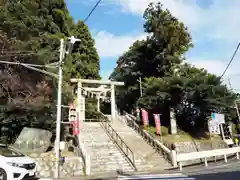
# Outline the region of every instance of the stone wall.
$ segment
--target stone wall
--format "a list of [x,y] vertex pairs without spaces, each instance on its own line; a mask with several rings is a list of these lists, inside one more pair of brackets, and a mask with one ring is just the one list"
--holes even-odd
[[[31,154],[30,157],[34,159],[36,161],[37,165],[37,176],[41,178],[49,178],[54,177],[55,167],[54,162],[55,156],[54,152],[50,152],[48,153],[44,153],[40,155],[36,154]],[[84,175],[83,170],[83,165],[82,158],[75,155],[74,153],[70,154],[68,153],[67,157],[65,159],[65,163],[62,163],[64,164],[60,166],[60,176],[63,177],[71,177],[82,176]]]
[[[222,140],[210,141],[199,141],[191,140],[193,141],[179,142],[175,142],[176,149],[177,153],[185,153],[196,152],[210,150],[226,148],[228,148],[227,144],[223,141]],[[200,159],[202,160],[197,160],[185,162],[182,163],[182,165],[191,165],[201,163],[205,162],[204,161],[204,159]],[[215,159],[214,157],[206,159],[209,161],[215,161]],[[216,160],[219,160],[225,158],[222,156],[220,157],[216,157]]]

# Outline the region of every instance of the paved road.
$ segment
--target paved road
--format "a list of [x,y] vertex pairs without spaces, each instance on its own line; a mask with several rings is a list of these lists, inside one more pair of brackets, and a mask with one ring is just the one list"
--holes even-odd
[[157,172],[139,175],[131,175],[133,176],[128,175],[124,176],[125,175],[119,175],[115,174],[103,176],[102,178],[70,178],[64,178],[60,180],[78,180],[80,179],[85,180],[89,179],[94,180],[120,180],[135,179],[142,180],[140,179],[157,180],[162,180],[166,179],[171,180],[221,180],[239,180],[240,178],[240,160],[231,160],[226,163],[222,162],[216,163],[212,163],[207,167],[204,166],[204,165],[192,167],[183,167],[183,171],[181,172],[180,173],[178,169],[165,171],[163,172]]
[[[223,162],[223,161],[215,163],[209,163],[208,168],[203,165],[190,167],[184,167],[182,172],[181,171],[180,173],[178,169],[174,170],[166,171],[162,174],[167,173],[172,175],[168,177],[163,175],[154,175],[154,173],[150,174],[148,178],[144,175],[142,175],[142,178],[136,178],[138,179],[150,179],[161,180],[165,179],[172,180],[179,180],[183,179],[188,180],[239,180],[240,178],[240,160],[232,159],[234,160],[230,160],[226,163]],[[127,177],[129,178],[124,178],[127,179],[131,179],[131,177]],[[181,173],[183,174],[182,176],[178,175]]]
[[[231,160],[227,162],[229,163],[220,162],[218,163],[212,163],[207,167],[203,166],[205,165],[200,166],[185,168],[183,168],[183,172],[182,173],[189,176],[189,177],[193,177],[197,180],[239,180],[240,178],[240,161],[238,160]],[[175,171],[173,172],[177,172],[179,171]]]

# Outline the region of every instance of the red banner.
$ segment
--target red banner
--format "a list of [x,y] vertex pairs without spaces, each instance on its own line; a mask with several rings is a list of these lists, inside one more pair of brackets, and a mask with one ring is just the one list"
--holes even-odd
[[149,124],[148,116],[148,112],[144,109],[141,109],[142,113],[142,117],[143,123],[144,126],[148,126]]
[[79,117],[79,113],[77,113],[77,117],[75,121],[72,122],[73,130],[73,135],[79,135],[80,133],[80,124]]
[[160,114],[153,114],[155,122],[156,129],[156,133],[157,135],[161,135],[161,125],[160,118]]

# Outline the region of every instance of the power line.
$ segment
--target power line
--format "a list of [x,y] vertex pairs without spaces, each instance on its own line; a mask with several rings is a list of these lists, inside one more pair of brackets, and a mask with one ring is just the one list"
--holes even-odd
[[0,61],[0,65],[1,63],[5,64],[16,65],[20,65],[32,70],[40,72],[44,74],[46,74],[57,78],[59,76],[55,74],[41,69],[35,68],[36,67],[49,67],[45,65],[26,64],[27,63],[14,62],[4,61]]
[[235,51],[234,52],[234,53],[227,66],[224,71],[220,77],[222,80],[222,78],[225,74],[232,62],[240,46],[240,41],[237,46]]
[[1,63],[5,64],[20,65],[28,66],[37,67],[41,67],[52,68],[56,68],[56,66],[46,65],[40,65],[34,64],[24,63],[16,62],[4,61],[0,61],[0,65]]
[[88,15],[84,20],[84,24],[86,22],[95,10],[102,0],[98,0],[98,1],[92,9]]
[[3,50],[5,51],[0,51],[0,54],[5,54],[6,53],[11,54],[22,53],[20,54],[25,53],[37,53],[34,51],[25,50],[17,51],[7,51]]

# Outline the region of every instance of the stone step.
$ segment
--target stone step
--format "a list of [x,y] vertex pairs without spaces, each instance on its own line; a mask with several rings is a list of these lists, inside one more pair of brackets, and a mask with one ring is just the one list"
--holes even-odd
[[96,148],[102,148],[100,149],[106,148],[103,150],[110,149],[116,149],[117,148],[115,144],[109,144],[111,143],[107,144],[103,144],[89,143],[83,143],[89,147]]
[[109,170],[105,169],[107,170],[97,169],[95,169],[90,172],[95,175],[102,174],[104,171],[104,174],[108,173],[111,174],[109,173],[114,173],[115,175],[116,171],[122,171],[126,173],[128,172],[131,173],[129,172],[134,172],[134,170],[132,169],[119,169]]
[[121,164],[119,163],[125,164],[129,164],[127,160],[125,159],[117,159],[103,158],[98,158],[100,159],[95,158],[90,160],[93,162],[95,163],[93,164],[98,163],[98,164],[105,163],[114,164],[118,163]]
[[114,166],[102,167],[104,166],[101,167],[98,166],[91,168],[92,173],[93,172],[95,172],[100,171],[98,172],[105,171],[114,171],[122,169],[120,170],[126,170],[130,171],[135,170],[131,167],[123,166]]
[[118,154],[121,155],[121,152],[117,149],[110,150],[110,151],[106,149],[105,151],[100,151],[98,150],[97,152],[96,148],[94,151],[92,148],[91,153],[94,154],[101,154],[105,155],[103,154],[108,155],[114,155]]

